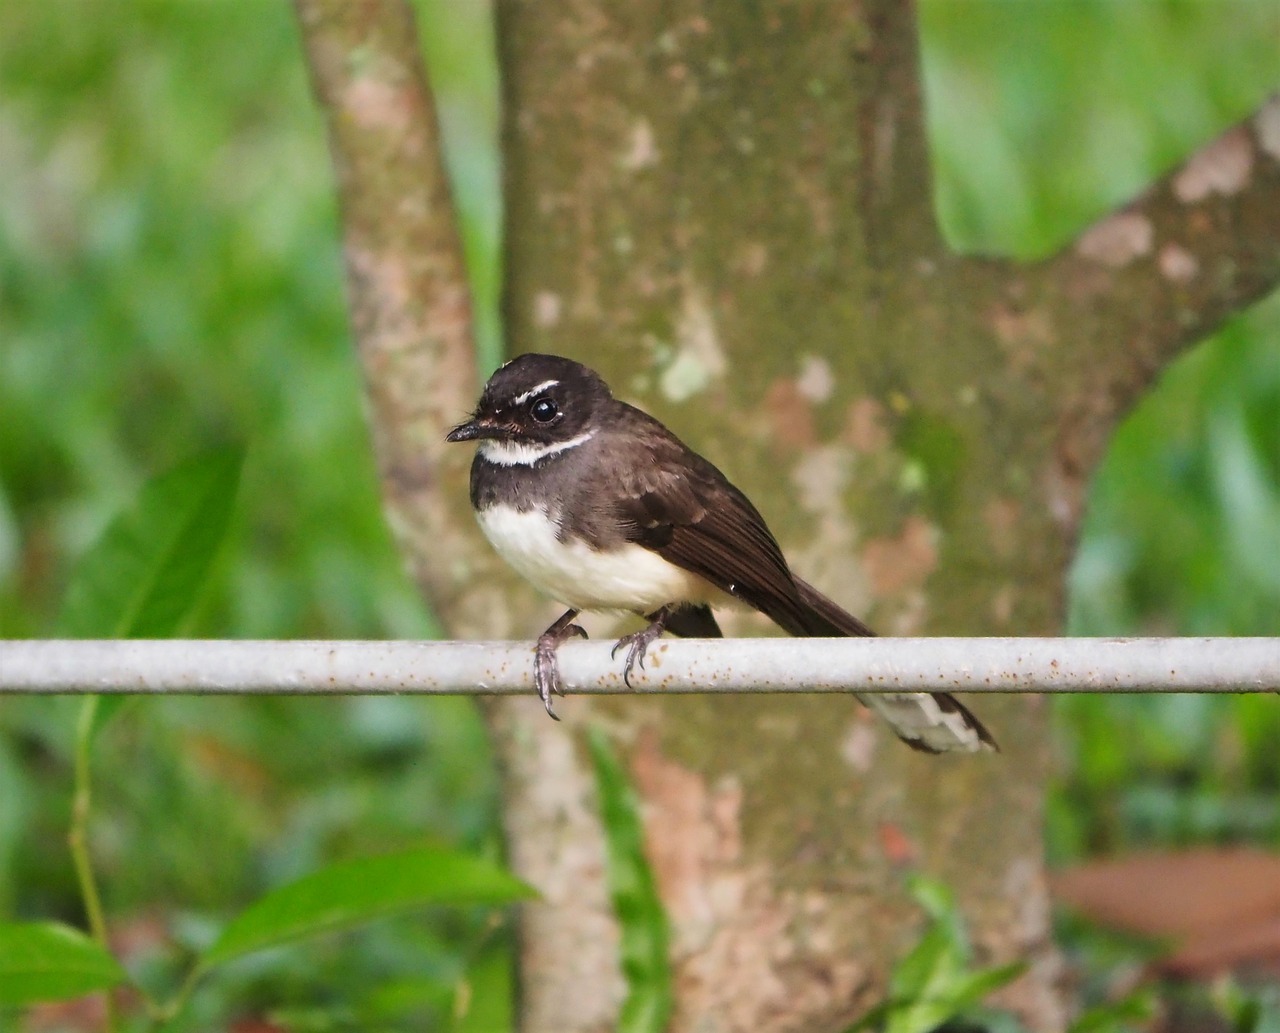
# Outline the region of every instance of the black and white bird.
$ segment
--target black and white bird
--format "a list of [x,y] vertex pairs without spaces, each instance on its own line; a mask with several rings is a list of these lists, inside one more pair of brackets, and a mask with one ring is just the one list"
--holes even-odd
[[[492,374],[472,415],[447,435],[449,442],[479,441],[471,470],[470,497],[481,529],[500,555],[541,592],[571,607],[538,638],[534,667],[536,691],[553,718],[552,695],[561,692],[556,653],[565,639],[586,633],[574,621],[581,611],[625,611],[646,617],[649,626],[618,641],[614,652],[625,648],[624,676],[629,678],[648,646],[665,631],[689,637],[721,637],[711,606],[752,606],[795,637],[872,636],[867,626],[793,573],[759,511],[714,465],[690,449],[656,419],[614,397],[603,379],[588,367],[563,357],[528,353],[512,360]],[[859,696],[910,746],[928,752],[997,749],[989,731],[962,703],[946,693],[905,692]]]

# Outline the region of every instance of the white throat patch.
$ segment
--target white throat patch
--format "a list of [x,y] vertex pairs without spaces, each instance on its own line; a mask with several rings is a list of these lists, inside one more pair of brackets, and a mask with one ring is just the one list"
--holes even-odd
[[590,440],[594,435],[595,431],[588,431],[566,441],[546,444],[508,442],[491,440],[482,441],[477,452],[486,460],[500,466],[532,466],[543,459],[579,446]]

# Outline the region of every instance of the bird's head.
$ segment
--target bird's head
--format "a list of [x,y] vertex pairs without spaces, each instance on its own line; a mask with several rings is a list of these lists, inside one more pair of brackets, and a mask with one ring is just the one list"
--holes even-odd
[[504,364],[490,378],[471,417],[448,432],[447,442],[481,441],[480,455],[502,465],[526,465],[589,440],[597,425],[596,420],[602,406],[613,397],[604,381],[590,368],[563,357],[541,354],[524,354]]

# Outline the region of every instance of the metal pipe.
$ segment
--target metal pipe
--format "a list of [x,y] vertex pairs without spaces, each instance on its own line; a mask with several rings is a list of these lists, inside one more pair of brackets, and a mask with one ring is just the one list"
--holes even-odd
[[[818,639],[661,640],[650,648],[644,670],[633,673],[631,689],[622,683],[622,657],[611,658],[609,642],[567,642],[559,653],[565,689],[574,693],[637,693],[860,692],[935,690],[966,692],[1263,692],[1280,690],[1280,638],[918,638]],[[385,694],[512,694],[532,691],[532,642],[381,641],[0,640],[0,693]]]

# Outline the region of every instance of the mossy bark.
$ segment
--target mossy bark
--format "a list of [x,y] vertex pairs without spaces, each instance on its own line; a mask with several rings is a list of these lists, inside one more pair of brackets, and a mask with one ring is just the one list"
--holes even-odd
[[[581,359],[715,461],[760,505],[799,572],[888,634],[1044,634],[1059,631],[1071,520],[1055,513],[1047,460],[1053,436],[1044,407],[1026,389],[979,306],[989,284],[943,249],[933,221],[912,12],[898,0],[859,4],[511,2],[498,6],[506,117],[507,287],[505,313],[510,352],[551,351]],[[1008,996],[1043,1030],[1061,1022],[1045,973],[1051,958],[1042,872],[1040,807],[1047,764],[1041,701],[984,698],[977,706],[1004,746],[998,757],[915,756],[845,699],[715,700],[568,702],[566,728],[550,729],[528,706],[498,722],[517,816],[511,825],[517,863],[553,900],[530,911],[524,933],[526,1029],[608,1029],[620,986],[607,950],[566,963],[566,944],[609,921],[590,858],[520,844],[553,840],[570,810],[589,829],[590,778],[576,738],[587,721],[604,721],[627,750],[646,809],[650,849],[674,924],[679,1001],[674,1030],[838,1030],[881,996],[887,969],[917,935],[921,918],[902,892],[904,870],[925,869],[957,889],[983,960],[1038,959],[1045,963]],[[562,782],[554,794],[532,786],[550,776]],[[741,620],[734,631],[765,632],[760,622]]]

